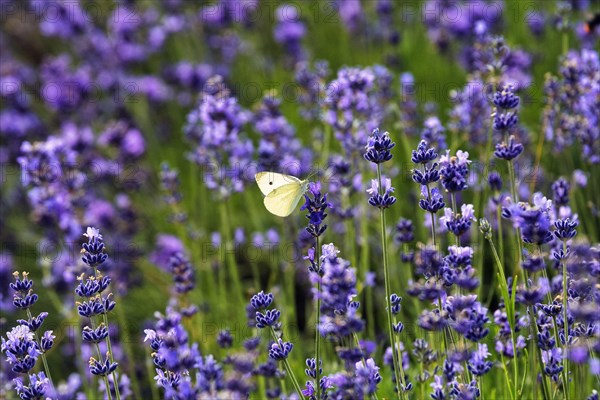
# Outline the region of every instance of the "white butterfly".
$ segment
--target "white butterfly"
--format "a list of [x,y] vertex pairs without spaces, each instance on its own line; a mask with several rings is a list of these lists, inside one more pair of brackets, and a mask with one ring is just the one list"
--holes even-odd
[[298,203],[308,188],[308,180],[301,180],[293,176],[271,172],[260,172],[255,175],[256,181],[260,189],[265,196],[264,200],[264,204],[268,211],[277,216],[284,217],[289,216],[295,209]]

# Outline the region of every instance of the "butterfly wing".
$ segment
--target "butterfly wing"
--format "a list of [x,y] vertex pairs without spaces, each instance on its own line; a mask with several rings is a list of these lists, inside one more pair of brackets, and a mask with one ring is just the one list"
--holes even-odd
[[293,176],[266,171],[264,172],[260,172],[255,175],[255,179],[262,193],[266,196],[270,194],[274,190],[289,184],[299,184],[303,183],[299,179]]
[[282,217],[287,217],[295,210],[306,189],[306,185],[302,180],[297,183],[292,183],[278,187],[269,193],[264,199],[264,204],[268,211],[277,216]]

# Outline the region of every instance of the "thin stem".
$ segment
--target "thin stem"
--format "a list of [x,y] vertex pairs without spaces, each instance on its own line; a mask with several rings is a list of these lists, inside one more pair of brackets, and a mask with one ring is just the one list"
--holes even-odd
[[568,367],[567,353],[569,334],[568,311],[568,287],[566,255],[567,249],[567,245],[565,240],[563,240],[563,253],[565,258],[562,259],[562,281],[563,291],[562,295],[563,317],[564,336],[563,355],[563,370],[565,371],[564,376],[563,388],[566,399],[569,400],[569,396],[570,394],[568,378],[569,374]]
[[[55,387],[51,376],[49,367],[47,361],[47,359],[44,351],[41,355],[46,375],[53,389]],[[35,341],[40,349],[41,349],[41,342],[37,334],[37,332],[33,332],[34,334]],[[33,317],[29,308],[27,308],[26,311],[28,318],[29,322],[30,321],[34,318]]]
[[[534,338],[538,338],[539,332],[537,321],[537,315],[534,307],[531,314],[530,335]],[[546,374],[542,372],[541,374],[542,388],[542,392],[545,399],[549,399],[555,396],[550,397],[550,389],[548,386],[547,378]],[[538,345],[537,340],[532,340],[533,346],[535,350],[537,357],[537,361],[539,364],[539,369],[543,368],[543,361],[540,348]],[[537,379],[535,363],[536,359],[532,358],[531,366],[531,370],[532,380]],[[527,272],[522,269],[521,270],[524,276],[525,284],[528,285],[529,279]],[[536,389],[535,385],[532,385],[532,389],[534,392],[534,397],[535,395]],[[515,285],[513,283],[513,293],[515,289]],[[527,311],[529,315],[529,309],[530,310],[528,306]]]
[[[456,197],[455,192],[451,192],[451,198],[453,214],[456,218],[457,212]],[[460,246],[460,238],[458,235],[454,235],[455,237],[456,246]]]
[[317,399],[321,398],[320,376],[321,346],[321,339],[319,331],[321,296],[320,298],[321,288],[320,259],[321,250],[320,249],[319,236],[316,237],[315,252],[318,279],[317,280],[317,289],[316,310],[315,333],[315,351],[316,373],[316,389]]
[[[559,328],[557,323],[556,316],[552,316],[554,335],[556,339],[556,343],[560,343]],[[568,382],[568,377],[566,368],[563,368],[561,373],[564,382]],[[538,249],[539,255],[543,261],[544,257],[541,245],[538,245]],[[549,291],[547,294],[547,300],[548,304],[552,304],[552,299],[551,294]],[[542,276],[550,282],[547,274],[545,268],[542,271]]]
[[[431,214],[431,226],[432,238],[434,247],[437,251],[436,233],[435,224],[435,215],[432,211]],[[428,196],[428,200],[432,199],[431,198],[431,194],[429,184],[427,184],[426,187]]]
[[153,378],[153,375],[156,373],[154,369],[154,365],[150,358],[146,356],[145,361],[146,371],[152,396],[152,399],[158,399],[159,397],[159,393],[158,388],[156,384],[156,382]]
[[[106,309],[105,312],[102,314],[104,323],[109,333],[106,338],[107,349],[109,354],[111,364],[114,363],[114,357],[112,349],[111,341],[110,336],[110,329]],[[115,391],[116,399],[120,400],[120,394],[118,386],[118,381],[116,371],[114,371],[110,374],[112,375]],[[98,279],[100,279],[100,275],[96,267],[94,267],[94,276]],[[107,385],[107,392],[110,392],[110,387]]]
[[[509,376],[508,369],[504,360],[504,356],[502,352],[500,352],[500,356],[502,367],[504,371],[505,378],[509,387],[515,384],[511,382],[511,380]],[[509,391],[510,395],[511,395],[511,399],[515,400],[515,396],[513,393],[514,389]],[[483,388],[481,388],[481,392],[483,393]]]
[[[510,182],[511,194],[513,202],[518,202],[517,191],[516,186],[514,166],[512,161],[508,161],[509,176]],[[517,262],[518,260],[516,267],[521,273],[523,280],[524,278],[522,268],[521,269],[522,254],[521,231],[518,226],[516,229],[516,240],[518,252],[517,257],[518,255]]]
[[[103,379],[105,383],[106,391],[108,399],[108,400],[112,400],[111,390],[110,389],[110,384],[107,375],[103,375]],[[103,358],[102,355],[100,348],[99,343],[95,343],[97,354],[98,357],[100,362],[101,362]],[[90,317],[90,324],[93,330],[97,329],[96,328],[94,321],[94,317]]]
[[[515,326],[516,325],[514,307],[514,297],[509,296],[507,281],[504,271],[503,265],[501,262],[494,244],[490,236],[487,239],[491,247],[494,258],[496,262],[497,270],[497,275],[500,279],[500,286],[503,299],[507,313],[508,320],[510,328],[511,340],[513,351],[513,371],[514,375],[513,380],[514,399],[517,397],[518,388],[518,367],[517,354],[516,341],[514,336]],[[516,281],[512,282],[514,288]]]
[[[399,368],[398,356],[396,352],[393,327],[392,312],[390,301],[391,292],[390,285],[389,269],[387,259],[387,240],[385,227],[386,223],[385,211],[382,207],[380,210],[380,218],[383,259],[384,279],[388,321],[388,332],[390,343],[392,349],[393,363],[393,370],[395,377],[395,386],[398,398],[402,397],[399,385],[400,385]],[[380,164],[377,164],[377,176],[379,184],[379,191],[382,187],[381,168]]]
[[502,222],[501,211],[502,211],[500,206],[497,206],[496,211],[496,216],[498,235],[499,249],[500,259],[502,263],[502,265],[505,265],[504,248],[503,241],[504,243],[503,235]]
[[[542,371],[542,389],[545,400],[550,398],[550,391],[547,385],[547,376]],[[537,344],[537,340],[533,340],[534,346],[536,350],[537,360],[541,368],[543,368],[543,361],[541,355],[541,350]],[[535,338],[537,338],[539,333],[538,327],[536,319],[535,310],[532,316],[532,325],[534,329]],[[532,380],[537,378],[534,373],[532,376]],[[537,371],[534,367],[532,371]],[[534,388],[535,391],[535,385]]]
[[[141,389],[135,371],[134,354],[132,346],[128,336],[126,336],[123,344],[125,351],[129,360],[129,364],[131,367],[130,373],[132,386],[135,397],[141,398]],[[124,306],[117,307],[116,312],[119,325],[123,327],[127,327],[125,312],[124,308]]]
[[483,381],[483,376],[480,376],[479,379],[480,382],[479,383],[481,396],[481,400],[485,400],[484,394]]
[[227,263],[229,267],[229,270],[234,287],[234,291],[238,299],[238,304],[243,304],[242,295],[243,291],[242,290],[237,264],[233,247],[230,252],[227,247],[230,243],[233,245],[231,238],[231,228],[225,199],[219,203],[219,208],[221,216],[221,221],[223,225],[224,240],[223,244],[227,259]]

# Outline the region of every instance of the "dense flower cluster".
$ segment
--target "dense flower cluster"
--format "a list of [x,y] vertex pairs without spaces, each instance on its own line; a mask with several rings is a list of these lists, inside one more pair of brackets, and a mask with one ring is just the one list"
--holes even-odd
[[580,52],[571,51],[562,59],[559,77],[549,76],[545,83],[545,89],[547,104],[544,114],[544,127],[546,137],[554,143],[555,150],[559,152],[577,142],[582,144],[584,158],[594,164],[600,163],[600,132],[598,126],[598,98],[600,77],[596,74],[600,66],[600,59],[597,52],[585,49]]
[[253,152],[253,145],[251,141],[244,137],[243,129],[250,118],[249,114],[240,106],[236,98],[232,96],[222,77],[217,76],[210,79],[206,84],[200,97],[200,101],[197,108],[188,115],[185,130],[186,136],[193,142],[196,147],[189,155],[191,160],[206,170],[204,178],[206,185],[220,196],[227,197],[234,192],[242,191],[248,178],[247,174]]
[[364,323],[358,314],[359,303],[353,300],[357,293],[356,288],[356,275],[354,269],[350,267],[350,263],[338,256],[339,250],[332,244],[322,245],[321,267],[323,274],[321,281],[321,292],[316,294],[321,300],[321,319],[319,323],[319,330],[323,336],[329,335],[340,337],[346,337],[363,329]]
[[323,115],[325,122],[332,126],[337,139],[341,141],[345,151],[350,154],[359,150],[363,146],[371,132],[378,127],[384,116],[383,104],[385,91],[389,82],[383,79],[384,75],[378,74],[374,68],[344,68],[338,71],[337,78],[329,83],[327,89],[327,96],[325,100],[325,111]]
[[317,238],[323,234],[327,228],[327,224],[324,224],[324,221],[327,216],[325,212],[328,208],[332,208],[331,204],[327,200],[327,194],[322,195],[320,182],[311,182],[308,186],[308,192],[304,195],[305,199],[305,203],[301,208],[301,210],[305,210],[309,213],[305,216],[308,218],[309,222],[306,230],[312,237]]
[[[13,380],[17,394],[21,399],[40,399],[53,393],[54,388],[50,378],[46,376],[49,372],[45,354],[53,347],[55,336],[52,331],[46,331],[40,336],[37,332],[47,317],[48,312],[41,312],[36,318],[32,315],[30,309],[38,300],[38,295],[33,292],[33,281],[28,277],[28,273],[24,272],[20,274],[16,271],[13,275],[15,281],[8,284],[13,293],[13,305],[18,309],[26,311],[28,318],[27,320],[20,319],[17,326],[6,333],[6,340],[3,336],[0,349],[6,355],[6,359],[11,366],[12,372],[27,375],[28,385],[19,376]],[[46,371],[30,374],[31,370],[35,367],[38,358],[42,358]]]

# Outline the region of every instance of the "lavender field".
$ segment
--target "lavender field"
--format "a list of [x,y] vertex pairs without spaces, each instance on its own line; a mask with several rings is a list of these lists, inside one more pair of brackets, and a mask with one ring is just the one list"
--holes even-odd
[[600,387],[600,0],[210,0],[0,0],[0,399],[269,399],[598,400]]

